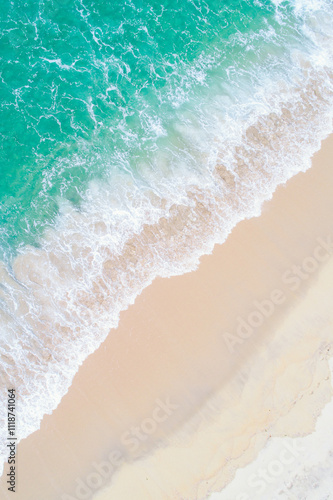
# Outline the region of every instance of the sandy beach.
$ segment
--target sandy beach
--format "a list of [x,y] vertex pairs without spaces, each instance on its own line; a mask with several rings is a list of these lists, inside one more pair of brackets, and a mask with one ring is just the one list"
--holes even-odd
[[[83,363],[70,389],[52,415],[45,416],[40,429],[19,444],[16,500],[67,500],[80,499],[109,500],[191,500],[204,499],[230,482],[238,468],[252,461],[271,436],[302,436],[313,431],[317,417],[332,395],[328,362],[333,336],[332,292],[333,288],[333,196],[333,137],[329,136],[314,157],[311,169],[294,177],[275,192],[272,200],[264,204],[261,216],[239,223],[223,245],[216,246],[212,255],[202,257],[199,268],[191,273],[167,279],[156,279],[121,316],[119,327],[111,331],[105,342]],[[12,498],[3,475],[0,486],[1,499]]]

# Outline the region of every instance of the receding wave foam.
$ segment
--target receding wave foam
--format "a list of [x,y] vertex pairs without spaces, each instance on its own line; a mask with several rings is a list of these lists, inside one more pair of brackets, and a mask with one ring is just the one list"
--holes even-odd
[[[2,387],[16,387],[19,399],[19,417],[18,438],[22,439],[37,429],[44,414],[52,412],[68,389],[82,361],[99,346],[111,329],[117,326],[120,314],[155,277],[181,274],[195,269],[201,255],[211,252],[215,243],[222,243],[236,224],[243,219],[259,215],[263,201],[269,199],[278,185],[310,166],[311,156],[320,146],[320,142],[332,129],[333,89],[332,50],[332,28],[324,23],[324,15],[330,4],[321,1],[321,10],[304,14],[304,29],[313,47],[303,53],[296,49],[293,53],[293,68],[286,69],[285,79],[274,80],[266,73],[260,86],[242,97],[225,112],[225,97],[216,92],[200,105],[196,114],[189,112],[175,130],[180,145],[172,151],[157,149],[146,164],[142,158],[137,165],[138,176],[126,171],[114,173],[107,183],[92,182],[79,209],[63,201],[56,226],[45,234],[40,248],[24,247],[10,266],[1,266],[0,319],[3,328],[0,343]],[[162,134],[157,118],[148,125]],[[1,437],[1,455],[5,459],[5,433]],[[1,419],[5,422],[5,405],[1,405]],[[183,138],[192,148],[185,148]],[[298,9],[305,8],[298,2]]]

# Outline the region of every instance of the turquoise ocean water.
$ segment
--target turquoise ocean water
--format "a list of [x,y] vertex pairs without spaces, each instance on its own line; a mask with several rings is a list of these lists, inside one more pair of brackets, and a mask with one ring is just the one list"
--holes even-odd
[[238,221],[259,214],[262,201],[270,198],[277,185],[310,166],[310,158],[332,127],[332,13],[332,1],[208,0],[157,1],[53,0],[2,0],[0,16],[0,256],[1,260],[0,315],[1,386],[14,385],[20,395],[22,412],[20,438],[37,429],[44,413],[51,413],[67,390],[80,363],[100,344],[111,328],[116,327],[119,315],[156,276],[169,276],[195,269],[201,254],[210,252],[216,242],[222,243]]

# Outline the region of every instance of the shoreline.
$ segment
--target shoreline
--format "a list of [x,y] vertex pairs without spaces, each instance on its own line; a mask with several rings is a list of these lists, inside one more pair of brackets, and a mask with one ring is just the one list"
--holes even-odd
[[[112,328],[117,328],[121,310],[125,310],[157,276],[169,277],[196,270],[202,254],[211,254],[215,242],[223,243],[233,227],[242,220],[260,215],[263,201],[270,199],[277,186],[294,174],[309,167],[312,152],[320,147],[319,137],[331,128],[331,111],[325,96],[328,89],[322,85],[327,75],[318,75],[315,93],[310,81],[305,96],[299,83],[292,99],[295,109],[282,101],[280,112],[256,117],[251,126],[236,127],[235,144],[230,137],[219,150],[212,145],[215,169],[202,177],[189,178],[180,188],[186,198],[180,201],[178,189],[162,181],[163,192],[151,199],[138,189],[133,193],[134,184],[132,180],[119,197],[120,211],[112,189],[92,185],[82,212],[66,204],[55,228],[47,231],[41,248],[27,248],[13,261],[12,270],[1,269],[3,283],[11,290],[10,294],[2,293],[6,311],[2,315],[9,341],[2,343],[3,387],[16,386],[21,396],[21,425],[17,435],[19,440],[38,429],[43,415],[52,413],[72,383],[74,377],[85,358],[96,350]],[[1,461],[6,457],[4,428],[1,439]],[[129,219],[123,229],[122,216]],[[136,209],[139,205],[141,217],[137,218]],[[247,297],[239,307],[247,307]],[[225,154],[232,163],[225,165]],[[4,406],[0,418],[5,419]],[[301,100],[306,106],[300,105],[297,94]],[[127,208],[127,197],[132,201]],[[113,186],[115,191],[123,184]],[[206,159],[202,158],[206,170]]]
[[[219,468],[225,459],[229,463],[234,450],[249,449],[247,460],[256,454],[266,441],[259,431],[266,423],[274,424],[284,413],[284,426],[277,427],[277,433],[292,427],[295,417],[289,418],[291,401],[302,385],[294,384],[287,396],[283,396],[288,380],[283,380],[279,363],[273,357],[284,352],[287,342],[282,345],[274,337],[286,323],[294,321],[294,311],[305,306],[315,317],[317,312],[306,299],[312,289],[315,297],[320,297],[324,284],[318,287],[319,277],[330,264],[318,261],[318,267],[305,278],[299,277],[298,288],[291,290],[294,264],[302,267],[317,255],[324,257],[326,237],[333,236],[333,226],[327,219],[333,208],[329,187],[333,179],[328,163],[333,154],[333,136],[329,136],[313,159],[313,167],[304,173],[299,173],[274,192],[273,199],[265,203],[260,216],[239,223],[223,245],[216,246],[212,255],[202,256],[198,270],[170,278],[157,278],[121,316],[119,327],[112,331],[96,352],[89,356],[78,371],[68,392],[52,415],[43,417],[41,429],[19,443],[20,463],[20,487],[16,498],[57,499],[65,492],[73,498],[78,478],[83,481],[97,469],[91,464],[101,464],[113,453],[114,467],[113,486],[105,498],[131,499],[135,490],[137,499],[152,498],[156,499],[201,498],[214,486],[218,488],[234,474],[233,467],[217,480]],[[265,375],[256,373],[251,362],[259,356],[271,363],[271,372],[265,374],[268,386],[275,380],[281,380],[278,405],[265,406],[266,391],[256,390],[256,382]],[[290,358],[306,378],[296,381],[311,389],[329,374],[324,352],[320,353],[324,359],[310,377],[316,363],[307,366],[305,347],[302,356]],[[221,394],[217,408],[228,402],[228,415],[221,420],[214,414],[204,421],[195,418],[217,394]],[[251,429],[246,429],[233,410],[252,403],[267,416],[258,422],[258,413],[253,412]],[[234,423],[243,428],[243,436],[235,426],[224,449],[215,451],[208,432],[221,432],[226,424],[230,432]],[[327,380],[320,391],[314,391],[315,405],[309,396],[304,397],[308,402],[303,409],[313,405],[318,413],[332,393]],[[139,475],[154,471],[167,490],[163,491],[153,483],[153,476],[143,481]],[[316,339],[308,338],[308,351],[318,360]],[[217,453],[212,464],[204,468],[200,451],[209,461]],[[310,418],[303,429],[304,434],[313,428],[314,420]],[[325,331],[319,340],[327,344],[331,332]],[[267,317],[259,309],[264,307],[273,311]],[[295,343],[304,334],[301,323]],[[258,327],[249,325],[250,316],[253,323],[257,317]],[[227,334],[233,343],[234,351],[230,350]],[[2,478],[0,490],[7,497]],[[140,434],[133,434],[132,427],[141,429]],[[164,470],[170,461],[174,461],[169,471]],[[125,490],[130,480],[134,490]],[[107,486],[109,478],[105,478],[101,487]],[[98,493],[96,499],[103,500],[103,493]],[[255,428],[259,437],[254,444]]]

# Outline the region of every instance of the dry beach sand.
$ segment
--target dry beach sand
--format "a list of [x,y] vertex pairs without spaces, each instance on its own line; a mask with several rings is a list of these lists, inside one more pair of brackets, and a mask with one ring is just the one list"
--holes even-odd
[[[323,142],[321,151],[315,155],[312,169],[297,175],[276,191],[271,201],[264,204],[261,216],[239,223],[224,244],[215,248],[213,254],[202,258],[199,268],[194,272],[168,279],[156,279],[121,316],[120,325],[82,365],[68,392],[52,415],[43,417],[41,429],[19,443],[16,500],[68,500],[90,498],[97,500],[181,500],[204,499],[230,481],[238,468],[253,460],[270,436],[300,436],[313,431],[317,416],[332,396],[328,363],[333,336],[333,224],[332,220],[333,206],[333,136]],[[0,498],[11,498],[3,476],[0,486]]]

